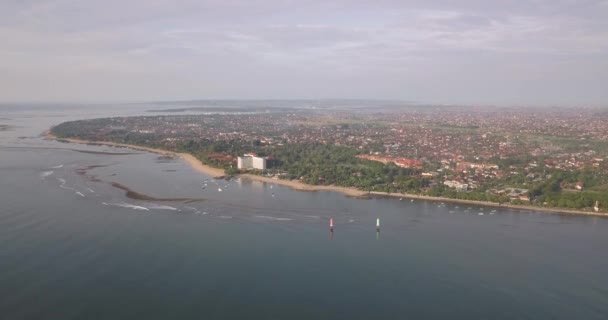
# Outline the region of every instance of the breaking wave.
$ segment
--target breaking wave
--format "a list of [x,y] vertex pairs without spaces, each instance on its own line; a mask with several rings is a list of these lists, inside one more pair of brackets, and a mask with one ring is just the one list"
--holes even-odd
[[73,188],[67,187],[63,184],[62,183],[59,187],[63,189],[74,191],[77,191]]
[[261,215],[255,215],[254,217],[262,219],[265,219],[275,221],[290,221],[294,219],[286,218],[282,218],[269,216]]
[[40,174],[40,178],[43,179],[53,174],[55,172],[53,171],[46,171],[41,173]]
[[181,211],[178,209],[170,206],[160,205],[152,205],[154,206],[149,206],[148,209],[155,210],[166,210],[177,211]]
[[133,209],[136,210],[149,211],[149,209],[145,207],[131,204],[127,203],[117,203],[115,204],[109,204],[111,205],[120,207]]

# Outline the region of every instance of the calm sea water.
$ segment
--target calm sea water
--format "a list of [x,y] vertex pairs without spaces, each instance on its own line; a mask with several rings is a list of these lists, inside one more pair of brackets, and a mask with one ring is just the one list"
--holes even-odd
[[[332,192],[298,192],[279,186],[246,180],[216,181],[195,172],[180,160],[164,161],[156,155],[113,148],[75,145],[44,141],[36,136],[51,125],[70,119],[142,113],[142,109],[109,108],[80,109],[52,108],[0,108],[0,123],[16,127],[0,133],[0,319],[448,319],[608,319],[608,253],[608,219],[505,210],[453,204],[392,199],[354,200]],[[131,200],[122,191],[109,185],[116,181],[138,192],[157,197],[203,198],[207,201],[187,203]],[[99,166],[88,171],[100,181],[91,181],[77,172],[80,168]],[[126,152],[130,155],[106,155],[80,152],[76,150]],[[333,235],[327,230],[330,216],[337,222]],[[375,231],[375,218],[381,218],[382,232]]]

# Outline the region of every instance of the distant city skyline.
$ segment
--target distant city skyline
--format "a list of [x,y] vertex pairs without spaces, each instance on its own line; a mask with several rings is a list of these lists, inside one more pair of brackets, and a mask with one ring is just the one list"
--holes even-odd
[[608,106],[608,0],[456,1],[389,0],[235,1],[106,0],[101,1],[46,0],[34,1],[4,0],[0,7],[0,102],[88,102],[220,99],[308,99],[341,98],[402,100],[418,103],[512,105]]

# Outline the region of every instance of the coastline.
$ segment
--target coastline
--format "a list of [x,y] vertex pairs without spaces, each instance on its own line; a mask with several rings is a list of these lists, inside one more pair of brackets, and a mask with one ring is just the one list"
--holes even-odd
[[189,164],[195,170],[214,177],[226,175],[223,169],[214,168],[202,163],[191,154],[174,152],[166,150],[147,147],[140,146],[106,141],[95,141],[67,138],[58,138],[49,132],[43,134],[46,140],[65,141],[70,143],[83,144],[93,144],[127,148],[135,150],[142,151],[164,155],[171,155],[178,156]]
[[279,185],[287,186],[295,190],[302,191],[333,191],[342,193],[350,197],[367,197],[368,192],[364,191],[351,187],[330,186],[316,185],[311,185],[303,183],[298,181],[277,179],[266,177],[250,174],[240,174],[239,177],[245,178],[253,180],[265,182],[272,183]]
[[[445,202],[465,204],[489,207],[493,207],[553,213],[579,215],[603,217],[608,217],[608,213],[601,213],[589,211],[575,210],[560,208],[550,208],[524,205],[501,204],[492,202],[469,200],[456,199],[403,193],[391,193],[374,191],[370,192],[360,190],[353,187],[328,186],[312,185],[306,184],[299,181],[277,179],[244,173],[237,175],[242,178],[286,186],[298,191],[330,191],[343,193],[345,196],[357,198],[366,198],[370,196],[385,197],[394,197],[439,202]],[[52,134],[49,130],[42,135],[48,140],[60,140],[78,144],[93,144],[129,148],[135,150],[143,151],[165,155],[172,155],[177,156],[182,159],[195,170],[201,173],[209,175],[213,177],[220,177],[225,175],[224,170],[205,165],[192,155],[187,153],[180,153],[159,149],[127,144],[103,141],[95,141],[66,138],[58,138]]]
[[517,210],[524,210],[560,214],[566,214],[579,215],[603,217],[608,218],[608,214],[606,213],[559,208],[541,207],[529,205],[523,205],[501,204],[493,202],[471,200],[457,199],[419,195],[403,193],[395,193],[377,192],[373,191],[369,194],[381,197],[397,197],[407,199],[412,199],[439,202],[446,202],[472,205],[488,207],[505,208]]

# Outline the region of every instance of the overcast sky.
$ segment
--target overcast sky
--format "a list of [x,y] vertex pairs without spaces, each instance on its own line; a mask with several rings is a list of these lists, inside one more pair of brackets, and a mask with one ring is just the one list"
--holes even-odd
[[251,98],[355,98],[400,99],[419,102],[534,105],[608,105],[608,0],[371,0],[308,0],[304,1],[266,0],[0,0],[0,101],[46,101],[50,102],[172,100],[216,98],[242,99]]

